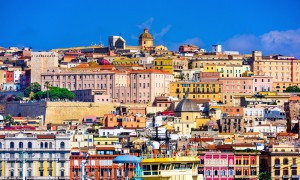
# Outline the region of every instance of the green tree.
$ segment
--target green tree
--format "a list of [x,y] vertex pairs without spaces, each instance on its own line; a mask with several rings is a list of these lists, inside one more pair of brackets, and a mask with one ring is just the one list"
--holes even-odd
[[49,87],[49,90],[47,92],[39,91],[34,94],[34,99],[37,100],[43,99],[47,97],[49,97],[51,99],[68,99],[70,100],[75,98],[75,94],[67,89],[65,88],[53,87]]
[[271,180],[271,176],[266,172],[263,172],[259,173],[259,180]]
[[46,81],[44,85],[46,87],[47,91],[47,99],[49,99],[49,89],[50,85],[49,81]]
[[14,100],[18,101],[23,100],[24,95],[22,94],[17,94],[14,98]]
[[300,88],[297,86],[290,86],[286,88],[285,92],[300,92]]
[[35,93],[39,91],[41,91],[41,85],[39,83],[35,82],[33,83],[31,83],[28,87],[24,89],[24,95],[25,97],[29,97],[29,96],[31,92]]

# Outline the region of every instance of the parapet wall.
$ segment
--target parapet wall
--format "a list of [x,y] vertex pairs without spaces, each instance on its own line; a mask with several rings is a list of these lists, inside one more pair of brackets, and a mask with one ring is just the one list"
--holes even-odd
[[[44,118],[44,124],[51,123],[61,123],[65,120],[70,119],[77,119],[82,120],[84,116],[89,115],[99,116],[98,117],[111,113],[119,104],[110,103],[88,102],[28,102],[24,103],[16,102],[8,102],[6,106],[6,114],[10,114],[13,116],[18,116],[19,114],[22,116],[28,116],[33,117],[40,116]],[[145,107],[145,104],[122,104],[122,106],[133,107]]]

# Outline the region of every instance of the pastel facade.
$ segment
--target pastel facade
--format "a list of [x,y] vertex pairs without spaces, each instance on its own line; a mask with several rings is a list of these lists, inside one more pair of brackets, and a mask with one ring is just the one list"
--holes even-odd
[[[17,133],[13,133],[4,135],[1,135],[0,141],[1,149],[0,149],[2,158],[4,159],[2,166],[1,176],[8,178],[21,178],[23,173],[25,173],[25,176],[29,178],[40,179],[69,179],[70,175],[69,166],[70,142],[70,137],[65,134],[50,134],[46,132],[40,134],[26,133],[21,132]],[[25,172],[22,169],[22,160],[24,158],[26,159]],[[25,151],[24,155],[22,153]]]
[[206,152],[204,156],[203,156],[199,158],[204,161],[204,176],[206,180],[220,180],[218,179],[227,180],[234,180],[235,170],[235,157],[233,153],[215,152]]

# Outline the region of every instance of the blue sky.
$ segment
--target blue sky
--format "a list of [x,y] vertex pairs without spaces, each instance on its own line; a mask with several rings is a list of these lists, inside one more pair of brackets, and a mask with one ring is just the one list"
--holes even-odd
[[146,26],[155,38],[155,44],[163,44],[172,49],[176,49],[180,44],[187,43],[195,44],[210,51],[212,44],[222,44],[224,50],[237,50],[243,53],[249,53],[253,50],[263,50],[263,54],[277,54],[294,55],[300,59],[300,15],[299,11],[300,1],[296,0],[274,0],[270,1],[256,0],[247,1],[235,0],[222,0],[208,1],[192,0],[188,1],[136,0],[116,0],[112,1],[72,0],[47,0],[40,1],[28,0],[24,1],[16,0],[12,1],[2,1],[0,7],[0,46],[7,47],[11,46],[26,47],[31,46],[35,50],[49,50],[53,48],[76,46],[83,46],[102,43],[107,46],[107,36],[122,34],[128,45],[137,45],[137,38]]

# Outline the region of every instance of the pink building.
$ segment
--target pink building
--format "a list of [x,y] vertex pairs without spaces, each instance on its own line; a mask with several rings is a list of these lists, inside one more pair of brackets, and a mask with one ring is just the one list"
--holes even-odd
[[[169,86],[171,81],[173,81],[173,74],[160,70],[153,69],[139,70],[105,70],[94,68],[85,68],[75,69],[71,69],[59,70],[54,72],[50,71],[41,75],[41,80],[42,90],[46,90],[45,82],[49,82],[51,86],[54,86],[68,89],[82,94],[80,90],[86,90],[90,89],[98,91],[92,91],[83,98],[89,101],[99,100],[100,102],[104,99],[108,99],[108,101],[125,103],[141,103],[145,104],[154,101],[155,97],[164,95],[169,93]],[[107,95],[111,98],[102,98],[102,96],[98,98],[96,95]],[[92,92],[98,92],[96,94]]]
[[205,154],[201,156],[200,157],[200,162],[204,162],[203,171],[204,176],[206,180],[234,180],[234,169],[235,157],[233,153],[217,151],[215,152],[205,152]]
[[219,81],[223,83],[223,87],[222,92],[225,93],[253,93],[253,78],[251,77],[237,77],[239,78],[233,77],[223,77],[225,78],[220,78]]
[[272,91],[272,88],[273,78],[269,76],[261,76],[255,75],[257,76],[252,76],[253,80],[253,89],[254,93],[264,91]]

